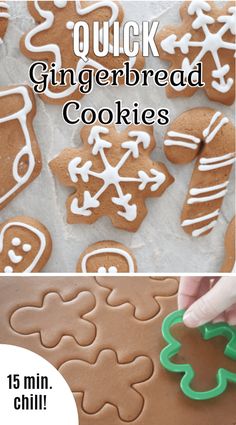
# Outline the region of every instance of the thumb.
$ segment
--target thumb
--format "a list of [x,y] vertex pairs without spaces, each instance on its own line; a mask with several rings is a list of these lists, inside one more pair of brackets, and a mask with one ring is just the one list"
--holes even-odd
[[236,298],[236,283],[230,279],[226,277],[221,279],[206,294],[193,303],[189,309],[186,312],[183,319],[186,326],[193,328],[204,324],[213,320],[222,313],[230,307],[235,302]]

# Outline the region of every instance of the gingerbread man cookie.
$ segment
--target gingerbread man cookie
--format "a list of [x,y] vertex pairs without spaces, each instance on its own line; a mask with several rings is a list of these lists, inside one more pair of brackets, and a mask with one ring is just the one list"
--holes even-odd
[[221,272],[236,272],[235,254],[236,248],[236,217],[235,215],[229,224],[225,235],[225,257],[224,262],[221,268]]
[[9,5],[4,1],[0,1],[0,46],[3,42],[3,38],[6,32],[8,24],[8,21],[10,17],[9,10]]
[[160,196],[174,180],[163,163],[153,162],[149,157],[155,145],[152,127],[131,125],[119,134],[114,125],[103,126],[96,124],[84,126],[81,132],[83,147],[79,149],[65,149],[54,159],[50,163],[51,170],[64,185],[74,188],[74,193],[67,199],[67,211],[68,223],[93,223],[100,217],[104,215],[109,216],[114,226],[129,231],[137,231],[147,212],[145,201],[146,197]]
[[[104,67],[109,73],[113,69],[122,69],[124,62],[129,61],[131,68],[142,69],[144,61],[140,55],[136,58],[128,58],[124,53],[121,47],[119,56],[114,56],[112,44],[113,32],[113,25],[115,21],[123,22],[123,11],[121,5],[116,1],[109,0],[97,1],[29,1],[28,6],[30,13],[38,24],[24,36],[21,41],[21,51],[28,57],[34,60],[41,61],[46,61],[50,68],[53,62],[56,73],[61,68],[69,68],[75,70],[76,77],[83,68],[99,70]],[[89,52],[86,56],[87,62],[82,58],[75,55],[73,48],[73,35],[74,25],[81,20],[87,23],[92,34],[92,27],[94,20],[101,23],[108,22],[109,26],[109,40],[110,38],[109,53],[104,57],[98,57],[94,54],[91,42],[89,48]],[[78,81],[75,85],[71,85],[67,82],[64,86],[52,86],[50,81],[42,97],[44,101],[52,103],[65,103],[66,100],[73,99],[80,99],[84,94],[80,89],[81,84]],[[100,43],[103,46],[103,32],[101,28],[99,33]]]
[[[202,62],[203,68],[203,80],[205,84],[204,89],[209,99],[230,105],[234,102],[235,96],[235,53],[236,47],[235,40],[236,28],[235,30],[236,11],[235,2],[231,1],[226,2],[223,8],[216,6],[215,2],[211,1],[197,0],[193,0],[184,2],[180,9],[180,15],[183,23],[178,27],[172,26],[164,28],[157,36],[156,41],[159,47],[160,58],[170,62],[170,70],[177,69],[183,69],[186,77],[194,69],[197,63]],[[185,87],[180,86],[176,87],[168,85],[166,89],[168,97],[185,96],[192,96],[198,88],[189,86]]]
[[1,136],[0,151],[0,210],[31,182],[38,176],[41,170],[41,156],[32,124],[36,110],[36,105],[32,89],[27,86],[0,87],[0,132]]
[[19,216],[6,221],[0,224],[0,273],[27,273],[40,271],[44,266],[50,257],[52,246],[51,237],[46,227],[36,220],[29,217]]
[[234,141],[235,129],[229,119],[220,112],[209,108],[196,108],[183,113],[169,126],[164,143],[165,154],[170,161],[176,164],[185,164],[197,157],[186,200],[182,212],[181,221],[181,225],[185,231],[195,237],[209,233],[216,224],[220,211],[221,205],[226,194],[229,181],[230,172],[235,161],[235,143]]
[[76,272],[88,273],[133,273],[137,271],[136,261],[131,251],[122,244],[114,241],[100,241],[102,242],[97,242],[89,246],[81,255],[77,264]]

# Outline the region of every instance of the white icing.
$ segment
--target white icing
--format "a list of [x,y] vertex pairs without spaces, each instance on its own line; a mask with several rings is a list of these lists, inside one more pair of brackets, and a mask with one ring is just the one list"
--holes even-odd
[[66,24],[66,28],[70,30],[72,30],[74,27],[75,23],[72,21],[68,21]]
[[[129,268],[128,272],[130,273],[134,273],[134,265],[133,260],[130,254],[124,250],[119,248],[115,248],[109,247],[111,248],[104,248],[96,249],[93,251],[89,253],[84,256],[81,262],[81,268],[83,273],[87,272],[87,260],[93,256],[101,254],[116,254],[122,256],[127,262]],[[105,267],[104,268],[106,271]]]
[[187,226],[188,226],[204,221],[206,221],[212,218],[218,217],[220,210],[218,209],[211,213],[201,216],[191,219],[184,220],[181,224],[182,227]]
[[4,269],[4,273],[13,273],[13,268],[10,266],[6,266]]
[[32,247],[31,244],[23,244],[22,248],[24,252],[28,252],[31,251]]
[[67,0],[54,0],[54,2],[53,2],[56,7],[60,8],[64,8],[67,4]]
[[193,231],[192,234],[193,237],[197,237],[209,230],[213,228],[216,225],[217,221],[218,220],[213,220],[212,222],[207,225]]
[[192,135],[173,131],[169,131],[167,134],[167,136],[175,138],[180,138],[190,140],[191,142],[185,140],[185,141],[173,139],[167,139],[164,141],[164,145],[169,146],[179,146],[184,147],[195,150],[196,149],[198,148],[198,145],[201,141],[201,139]]
[[[0,1],[0,8],[9,10],[9,6],[6,2]],[[10,14],[7,12],[0,12],[0,18],[4,18],[8,19],[10,18]]]
[[[201,171],[209,171],[217,169],[231,165],[235,162],[235,157],[230,157],[232,158],[230,159],[223,160],[219,158],[224,158],[224,156],[220,157],[208,158],[201,158],[200,161],[200,165],[198,166],[198,170]],[[235,154],[226,154],[225,156],[229,158],[230,158],[228,155],[232,155],[233,156]]]
[[207,202],[218,199],[224,197],[227,192],[227,190],[222,190],[222,191],[215,193],[215,194],[203,197],[194,197],[190,198],[187,200],[187,204],[191,204]]
[[224,183],[212,186],[199,188],[191,188],[189,192],[191,196],[192,195],[197,195],[203,193],[205,193],[213,191],[227,187],[229,181],[224,182]]
[[16,264],[20,263],[23,259],[24,258],[20,255],[16,255],[13,249],[12,249],[8,251],[8,256],[9,258],[12,263]]
[[[22,272],[26,273],[30,273],[35,267],[41,258],[46,248],[46,239],[44,234],[38,229],[28,224],[20,222],[10,222],[6,224],[5,224],[1,231],[0,236],[0,254],[2,253],[4,246],[4,236],[6,232],[9,228],[14,227],[14,226],[24,228],[30,231],[35,235],[38,237],[40,244],[39,250],[38,251],[30,265]],[[7,267],[5,267],[4,272],[6,268]],[[13,268],[12,271],[13,273]]]
[[[171,34],[161,42],[161,46],[164,51],[171,55],[177,55],[176,49],[178,49],[185,55],[189,53],[189,48],[196,49],[196,54],[191,64],[187,57],[183,58],[182,67],[186,76],[194,69],[197,63],[202,61],[206,54],[211,54],[212,58],[214,62],[215,68],[212,72],[212,80],[211,84],[214,89],[221,93],[227,93],[232,87],[234,81],[233,78],[226,78],[226,74],[229,72],[230,68],[229,64],[221,65],[219,50],[221,50],[223,55],[225,50],[226,54],[231,50],[236,51],[236,44],[233,42],[226,41],[222,38],[229,32],[235,36],[236,7],[229,7],[227,16],[219,16],[216,21],[223,24],[221,26],[217,32],[211,32],[210,25],[216,22],[214,18],[204,13],[212,11],[209,3],[203,0],[192,0],[189,5],[188,10],[188,14],[191,16],[196,15],[196,19],[193,20],[192,27],[195,31],[199,29],[204,33],[204,38],[200,40],[193,40],[194,36],[189,32],[183,35],[180,41],[175,33]],[[186,89],[184,87],[172,87],[178,91]]]
[[207,164],[211,163],[220,162],[220,161],[232,158],[236,155],[232,152],[233,153],[229,153],[221,156],[216,157],[204,158],[205,157],[200,158],[200,163],[203,164]]
[[138,177],[122,177],[119,172],[125,164],[129,157],[138,158],[140,153],[139,149],[141,145],[146,150],[150,144],[150,135],[142,131],[132,131],[128,133],[129,137],[137,139],[123,142],[121,145],[126,151],[115,166],[111,166],[104,150],[113,148],[111,142],[101,138],[100,134],[107,134],[109,130],[107,128],[99,126],[93,126],[87,141],[92,147],[92,155],[100,155],[104,168],[102,172],[96,172],[92,170],[92,161],[88,161],[80,167],[81,159],[79,156],[71,160],[68,165],[68,170],[72,183],[78,182],[78,176],[80,176],[84,182],[88,182],[91,176],[101,180],[103,183],[100,189],[92,196],[88,190],[84,192],[83,206],[78,206],[78,198],[74,197],[71,204],[71,213],[79,215],[88,216],[92,215],[91,208],[96,208],[100,206],[99,198],[107,189],[111,185],[115,186],[117,196],[111,199],[114,204],[123,208],[123,211],[118,210],[117,214],[123,217],[128,221],[134,221],[137,216],[137,208],[136,204],[128,204],[132,199],[132,195],[128,193],[124,194],[121,183],[126,183],[134,182],[139,184],[139,190],[144,190],[149,183],[151,191],[156,191],[162,185],[166,178],[164,174],[155,169],[150,169],[151,176],[142,170],[138,171]]
[[223,117],[217,125],[211,131],[212,126],[221,115],[221,113],[220,112],[216,112],[213,116],[208,127],[204,130],[203,131],[203,135],[205,138],[205,143],[208,143],[212,141],[223,126],[229,122],[229,120],[227,117]]
[[96,272],[100,273],[104,273],[102,274],[109,273],[114,273],[114,274],[118,272],[117,268],[114,266],[110,266],[108,269],[108,270],[104,267],[99,267],[98,271]]
[[11,244],[12,242],[12,245],[16,247],[21,245],[21,239],[17,237],[15,237],[13,238]]
[[[43,46],[37,46],[32,44],[32,40],[34,36],[52,27],[55,19],[53,12],[42,9],[39,4],[39,1],[35,0],[34,2],[37,13],[45,20],[30,31],[25,38],[25,46],[28,51],[35,53],[39,53],[50,52],[54,55],[55,69],[57,71],[61,68],[62,64],[61,52],[60,47],[56,44],[51,43]],[[81,7],[81,1],[77,0],[76,3],[76,10],[78,17],[78,21],[85,15],[90,13],[103,7],[108,7],[111,11],[111,16],[109,20],[109,29],[113,26],[114,22],[117,21],[119,13],[119,7],[114,1],[108,0],[103,0],[94,3],[90,0],[92,4],[85,7]],[[98,70],[102,69],[106,69],[110,75],[112,71],[93,59],[89,58],[86,63],[82,58],[79,58],[76,68],[76,74],[78,75],[81,69],[85,67],[91,67]],[[49,98],[58,99],[69,96],[75,92],[79,86],[79,82],[75,85],[71,86],[60,92],[52,92],[49,87],[46,88],[45,93]],[[131,68],[135,67],[136,57],[132,58],[128,58]],[[99,40],[102,45],[103,43],[103,32],[101,27],[99,34]],[[109,52],[113,54],[113,46],[109,44]],[[120,48],[120,54],[124,53],[123,48]],[[65,7],[67,2],[63,2]]]
[[[23,108],[14,113],[11,114],[0,119],[0,124],[13,120],[18,120],[21,126],[24,135],[25,141],[25,145],[17,154],[14,160],[12,170],[13,177],[16,183],[10,190],[0,197],[0,204],[5,201],[23,185],[28,181],[34,169],[35,164],[35,160],[32,149],[29,131],[27,125],[27,115],[32,109],[32,103],[28,94],[26,87],[20,86],[1,91],[0,92],[0,98],[9,95],[19,94],[23,97],[24,104]],[[18,167],[21,160],[24,155],[28,155],[28,168],[26,172],[23,176],[20,176],[18,172]]]

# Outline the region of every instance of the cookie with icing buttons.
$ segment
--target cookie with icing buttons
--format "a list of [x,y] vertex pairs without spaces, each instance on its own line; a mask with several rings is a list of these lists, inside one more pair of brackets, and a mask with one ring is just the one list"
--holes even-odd
[[[136,57],[129,58],[125,55],[122,46],[120,49],[119,56],[114,56],[112,44],[113,34],[113,26],[114,22],[118,22],[122,23],[124,15],[123,10],[119,2],[110,0],[106,1],[59,1],[29,1],[28,6],[29,12],[35,20],[35,26],[26,34],[23,37],[20,44],[21,50],[25,56],[36,61],[45,61],[50,69],[53,62],[55,64],[54,68],[59,82],[59,75],[57,71],[61,68],[69,68],[75,71],[76,77],[83,68],[97,70],[104,68],[109,72],[113,69],[122,69],[125,62],[130,61],[130,68],[142,69],[144,64],[144,59],[140,54]],[[92,42],[89,43],[89,52],[86,54],[87,62],[81,57],[75,56],[73,44],[73,37],[74,25],[81,20],[88,24],[90,31],[90,36],[92,36],[92,27],[94,22],[99,22],[102,24],[107,21],[109,25],[109,53],[103,57],[96,56],[92,47]],[[49,82],[46,89],[41,98],[46,102],[52,103],[63,104],[68,100],[80,99],[84,94],[80,89],[81,85],[79,82],[74,85],[70,85],[68,81],[63,85],[54,86]],[[101,48],[103,44],[103,32],[101,28],[99,33]],[[120,83],[124,82],[120,78]]]
[[81,254],[77,264],[76,271],[84,273],[133,273],[137,271],[137,267],[136,260],[131,251],[126,247],[122,244],[114,241],[101,241],[95,243],[91,245]]
[[0,87],[0,133],[1,137],[0,150],[0,209],[6,206],[14,197],[34,180],[39,174],[41,170],[41,156],[33,126],[33,121],[36,111],[35,99],[31,88],[24,85],[18,86]]
[[235,258],[236,244],[236,216],[234,216],[228,226],[227,229],[225,236],[225,255],[224,262],[222,266],[220,271],[225,273],[228,272],[236,272],[236,262]]
[[[178,69],[184,70],[185,75],[188,75],[195,67],[197,63],[202,62],[204,89],[209,99],[215,101],[230,105],[234,102],[235,96],[235,52],[236,48],[235,39],[235,29],[236,11],[235,2],[231,1],[226,1],[223,7],[218,7],[214,1],[194,0],[185,2],[180,8],[180,15],[182,20],[182,24],[178,26],[168,26],[163,28],[157,35],[156,40],[159,50],[160,58],[169,62],[170,66],[169,70]],[[198,88],[189,86],[184,88],[179,86],[175,87],[168,85],[166,89],[168,97],[185,96],[192,96]]]
[[228,118],[219,111],[208,108],[196,108],[191,110],[184,112],[171,123],[167,131],[164,142],[164,150],[167,157],[170,161],[176,164],[186,164],[196,159],[185,202],[182,210],[181,221],[181,225],[184,231],[194,237],[205,235],[211,231],[216,225],[224,197],[227,196],[227,190],[232,167],[235,162],[235,128]]
[[33,218],[23,216],[19,216],[8,220],[0,224],[0,273],[22,273],[39,272],[47,262],[50,256],[52,247],[52,243],[50,235],[45,226]]
[[8,22],[10,17],[9,9],[9,5],[8,3],[4,1],[0,1],[0,46],[3,42],[3,39],[6,32],[8,26]]
[[80,149],[69,148],[65,149],[54,159],[50,163],[50,168],[63,185],[71,187],[74,191],[67,200],[67,217],[68,223],[84,223],[89,224],[93,223],[103,216],[108,216],[115,227],[131,231],[137,231],[147,213],[145,198],[160,196],[174,180],[163,163],[152,161],[150,155],[155,146],[155,141],[152,127],[141,125],[131,125],[119,133],[114,125],[102,126],[98,124],[84,126],[81,132],[83,145]]

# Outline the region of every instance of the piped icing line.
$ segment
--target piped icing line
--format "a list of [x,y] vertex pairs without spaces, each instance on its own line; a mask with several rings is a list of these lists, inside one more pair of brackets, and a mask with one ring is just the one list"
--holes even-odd
[[9,258],[12,263],[17,264],[21,262],[23,258],[21,255],[16,255],[13,249],[10,249],[8,252],[8,254]]
[[221,114],[220,112],[216,112],[211,121],[208,127],[204,130],[203,131],[203,135],[205,139],[205,143],[209,143],[214,139],[216,135],[220,130],[223,126],[229,122],[229,120],[227,117],[223,117],[217,125],[211,130],[212,127]]
[[194,224],[200,223],[201,222],[206,221],[212,218],[218,217],[220,210],[218,209],[208,214],[191,219],[187,219],[182,222],[181,225],[182,227],[186,226],[190,226]]
[[207,193],[213,191],[217,191],[215,190],[226,188],[229,182],[230,181],[226,181],[226,182],[216,185],[207,187],[195,188],[191,188],[189,192],[190,195],[197,195],[203,193]]
[[231,154],[226,154],[225,156],[210,158],[201,158],[199,162],[198,169],[200,171],[209,171],[225,167],[232,165],[235,161],[236,159],[234,155],[236,155],[233,153],[229,153]]
[[[193,49],[197,48],[198,50],[191,64],[188,57],[185,56],[180,67],[184,70],[186,77],[194,69],[198,62],[202,62],[206,54],[211,54],[215,67],[212,71],[213,80],[211,82],[211,86],[217,91],[221,93],[226,93],[231,89],[234,82],[233,78],[225,78],[230,69],[230,65],[226,64],[222,65],[218,51],[219,49],[236,50],[236,46],[235,42],[231,42],[225,41],[223,36],[228,32],[235,36],[236,7],[228,7],[228,15],[218,17],[217,22],[222,23],[222,25],[217,32],[211,32],[211,27],[209,26],[217,21],[211,16],[204,13],[212,11],[209,3],[203,0],[192,0],[189,5],[187,12],[190,16],[196,16],[191,25],[194,31],[200,29],[203,33],[203,40],[193,40],[194,36],[191,32],[185,33],[178,41],[178,37],[174,32],[161,41],[161,48],[170,55],[176,55],[176,49],[179,49],[186,56],[189,52],[189,48]],[[177,91],[181,91],[185,89],[185,87],[177,86],[172,88]]]
[[202,227],[203,228],[199,228],[193,231],[192,230],[192,235],[193,237],[197,237],[209,230],[215,227],[215,226],[217,222],[217,220],[215,220],[213,221],[207,225]]
[[133,260],[130,254],[124,250],[123,250],[119,248],[99,248],[101,249],[97,249],[85,255],[82,260],[81,265],[82,272],[85,273],[87,272],[87,260],[93,256],[101,254],[107,254],[111,253],[113,254],[117,254],[125,258],[129,267],[129,271],[130,273],[134,273],[134,265]]
[[[7,12],[0,12],[0,18],[4,18],[8,19],[10,18],[10,14]],[[0,8],[9,10],[9,5],[5,2],[0,1]]]
[[[27,125],[27,115],[32,109],[32,103],[27,90],[25,86],[19,86],[21,87],[16,87],[2,91],[0,91],[0,98],[9,95],[19,94],[23,97],[24,104],[23,108],[14,113],[0,119],[0,124],[13,120],[18,120],[21,126],[24,135],[25,141],[25,145],[17,154],[13,162],[12,174],[14,179],[16,183],[10,190],[0,197],[0,204],[7,200],[7,199],[23,185],[27,182],[31,175],[34,169],[35,164],[35,160],[34,155],[32,149],[29,131]],[[28,168],[26,173],[22,176],[19,175],[18,170],[18,166],[21,159],[24,155],[28,155]]]
[[[172,137],[174,138],[172,139],[167,139],[164,141],[164,145],[169,146],[180,146],[188,148],[193,150],[198,148],[198,145],[201,141],[201,139],[192,135],[173,131],[169,131],[167,134],[168,137]],[[183,140],[179,140],[173,139],[175,138],[186,139],[186,140],[182,141]],[[186,141],[187,140],[189,140],[192,142]]]
[[[55,17],[52,11],[41,9],[38,0],[34,0],[34,4],[38,14],[45,20],[34,28],[28,33],[26,34],[25,41],[25,46],[28,51],[35,53],[52,52],[54,56],[55,68],[56,73],[61,68],[62,64],[62,60],[60,47],[56,44],[51,43],[44,46],[36,46],[32,44],[32,38],[41,32],[47,30],[52,27]],[[76,9],[78,16],[78,18],[87,14],[102,7],[107,7],[112,11],[112,15],[108,22],[109,24],[109,28],[111,28],[118,17],[119,11],[119,7],[114,1],[106,0],[102,0],[83,8],[81,6],[81,2],[78,0],[76,2]],[[79,85],[79,81],[74,85],[69,87],[62,91],[58,92],[54,92],[49,89],[49,81],[45,93],[47,97],[54,99],[60,99],[69,96],[75,92]],[[105,69],[111,76],[111,70],[93,59],[89,58],[86,63],[81,57],[78,61],[76,68],[76,74],[78,75],[81,70],[85,67],[91,67],[98,70]],[[131,68],[133,68],[136,61],[136,57],[128,58]],[[67,6],[67,0],[59,6],[59,2],[54,2],[55,6],[63,8]],[[103,33],[101,28],[99,35],[100,43],[103,43]],[[113,54],[113,46],[109,43],[109,53]],[[120,47],[120,54],[124,54],[124,49]]]
[[104,170],[99,173],[92,170],[92,161],[88,161],[81,166],[81,157],[77,157],[71,160],[68,165],[68,170],[71,181],[74,183],[78,182],[78,176],[81,176],[83,182],[88,182],[91,176],[101,180],[103,184],[93,196],[87,189],[84,193],[83,205],[79,207],[79,201],[77,195],[73,198],[70,206],[72,214],[87,216],[91,216],[92,213],[91,208],[96,208],[100,206],[99,198],[107,189],[112,184],[115,188],[117,196],[111,198],[112,203],[123,208],[124,211],[117,210],[117,214],[123,217],[130,222],[134,221],[137,216],[137,207],[136,203],[130,204],[133,196],[129,193],[125,193],[120,183],[139,182],[138,190],[144,190],[149,183],[152,192],[158,190],[166,179],[165,174],[153,168],[149,169],[152,176],[141,170],[138,171],[138,177],[126,177],[120,176],[119,172],[126,163],[129,157],[138,158],[140,154],[139,149],[140,144],[146,150],[150,144],[150,136],[147,132],[141,131],[130,131],[128,134],[130,138],[135,138],[135,140],[129,140],[122,142],[121,146],[125,151],[121,158],[115,166],[111,166],[107,158],[105,150],[112,149],[112,144],[100,136],[108,133],[108,128],[96,125],[91,129],[88,139],[88,144],[92,146],[92,154],[96,156],[99,155],[103,164]]
[[[9,222],[3,227],[0,233],[0,254],[2,253],[4,245],[4,236],[7,230],[12,227],[16,226],[17,227],[22,227],[30,231],[35,235],[38,237],[40,244],[39,250],[31,263],[24,271],[24,273],[30,273],[35,267],[41,258],[46,248],[46,238],[44,234],[38,229],[28,224],[20,222]],[[13,272],[13,268],[10,266],[6,266],[4,270],[4,271],[9,273]],[[11,262],[13,257],[12,255]]]
[[227,190],[226,189],[212,195],[207,196],[203,197],[194,197],[190,198],[187,200],[187,204],[191,204],[207,202],[211,201],[224,197],[227,192]]

